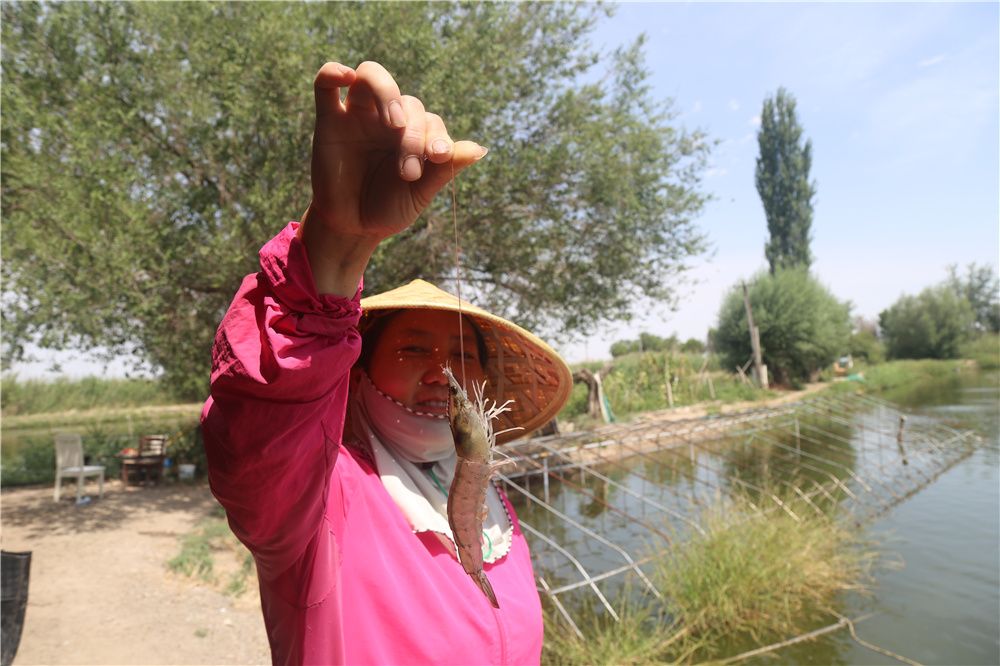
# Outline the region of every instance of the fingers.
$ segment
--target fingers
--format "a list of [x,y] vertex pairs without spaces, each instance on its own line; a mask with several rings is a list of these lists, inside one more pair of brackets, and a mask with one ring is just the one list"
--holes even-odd
[[441,164],[450,161],[452,157],[453,143],[440,116],[425,111],[422,103],[419,99],[409,96],[402,96],[402,102],[408,121],[402,136],[400,148],[400,173],[403,180],[410,182],[419,180],[423,174],[426,159],[431,163]]
[[357,79],[351,87],[347,97],[347,108],[355,107],[378,112],[386,126],[399,129],[406,126],[407,120],[398,86],[393,78],[383,66],[375,62],[367,61],[357,67]]
[[424,166],[424,173],[421,179],[412,185],[415,197],[422,208],[427,205],[440,190],[456,175],[462,170],[480,160],[488,153],[488,149],[471,141],[458,141],[453,144],[453,159],[440,163],[427,162]]
[[317,73],[314,83],[314,90],[317,118],[333,114],[343,110],[340,90],[342,86],[349,86],[356,81],[356,71],[337,62],[327,62]]
[[452,156],[452,141],[440,116],[428,112],[425,117],[425,129],[426,141],[424,153],[429,161],[440,164],[449,161]]
[[402,96],[401,101],[407,121],[401,137],[399,155],[400,175],[403,180],[411,182],[418,180],[421,176],[423,171],[423,161],[426,139],[426,115],[422,102],[417,98],[410,96]]

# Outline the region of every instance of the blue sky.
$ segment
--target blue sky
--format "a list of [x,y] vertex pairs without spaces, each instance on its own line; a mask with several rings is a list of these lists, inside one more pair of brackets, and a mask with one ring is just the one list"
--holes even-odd
[[705,338],[728,287],[766,267],[762,248],[767,238],[766,219],[753,183],[760,109],[764,98],[783,86],[797,98],[800,124],[813,145],[813,177],[817,183],[813,228],[814,271],[839,299],[853,301],[856,314],[874,318],[904,293],[914,293],[945,278],[947,264],[986,263],[996,267],[1000,250],[1000,174],[998,170],[998,60],[998,4],[708,4],[626,3],[595,33],[594,44],[608,47],[632,41],[642,31],[649,36],[646,52],[656,97],[672,99],[682,125],[700,128],[718,141],[702,186],[715,197],[698,221],[712,243],[714,254],[697,262],[692,276],[697,279],[673,314],[652,306],[653,314],[626,325],[607,327],[586,342],[560,348],[570,361],[608,357],[609,343],[645,330],[662,335]]
[[[1000,249],[1000,142],[998,4],[717,4],[629,3],[619,5],[615,17],[601,23],[591,40],[595,46],[610,48],[633,41],[643,31],[649,36],[646,52],[655,97],[672,99],[678,122],[689,128],[699,128],[718,141],[702,186],[715,197],[697,221],[712,243],[713,255],[695,261],[694,286],[686,288],[677,312],[667,312],[653,304],[637,304],[637,312],[651,312],[626,325],[600,327],[586,342],[558,346],[568,361],[608,357],[610,342],[646,331],[704,339],[728,287],[766,267],[763,250],[767,236],[766,221],[753,181],[758,116],[764,98],[783,86],[797,98],[800,123],[813,145],[813,177],[817,183],[813,229],[814,271],[839,299],[853,301],[856,313],[872,319],[904,293],[914,293],[943,279],[949,264],[987,263],[997,268]],[[66,374],[119,374],[124,366],[88,363],[82,354],[55,355]],[[22,377],[43,375],[52,361],[16,367]]]

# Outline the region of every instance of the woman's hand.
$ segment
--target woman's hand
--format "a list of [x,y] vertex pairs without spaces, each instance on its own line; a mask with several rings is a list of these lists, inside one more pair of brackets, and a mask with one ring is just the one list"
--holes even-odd
[[[316,122],[312,151],[311,175],[313,199],[299,232],[306,246],[319,293],[332,293],[353,297],[370,255],[381,240],[407,228],[456,173],[486,155],[486,149],[470,141],[453,142],[441,117],[426,111],[418,98],[402,95],[390,74],[379,63],[364,62],[355,70],[337,63],[325,63],[315,78]],[[341,89],[347,87],[346,100],[341,101]]]

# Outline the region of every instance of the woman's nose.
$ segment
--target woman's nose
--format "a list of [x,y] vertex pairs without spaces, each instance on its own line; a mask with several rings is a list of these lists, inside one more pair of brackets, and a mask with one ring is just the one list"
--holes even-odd
[[439,363],[432,363],[425,371],[421,379],[421,382],[426,385],[447,385],[447,380],[443,371],[443,366]]

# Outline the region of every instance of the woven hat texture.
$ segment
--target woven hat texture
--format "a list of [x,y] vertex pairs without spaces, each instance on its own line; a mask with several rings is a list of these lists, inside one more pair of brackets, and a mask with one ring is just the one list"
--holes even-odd
[[474,322],[484,338],[488,357],[485,367],[487,397],[500,403],[511,399],[510,411],[500,416],[493,425],[496,432],[518,426],[524,430],[511,431],[497,436],[497,443],[504,443],[524,436],[549,422],[568,400],[572,387],[572,377],[568,366],[552,348],[538,337],[509,321],[459,299],[428,282],[418,279],[404,286],[361,300],[362,316],[359,326],[362,333],[381,315],[389,311],[409,309],[434,309],[461,313]]

